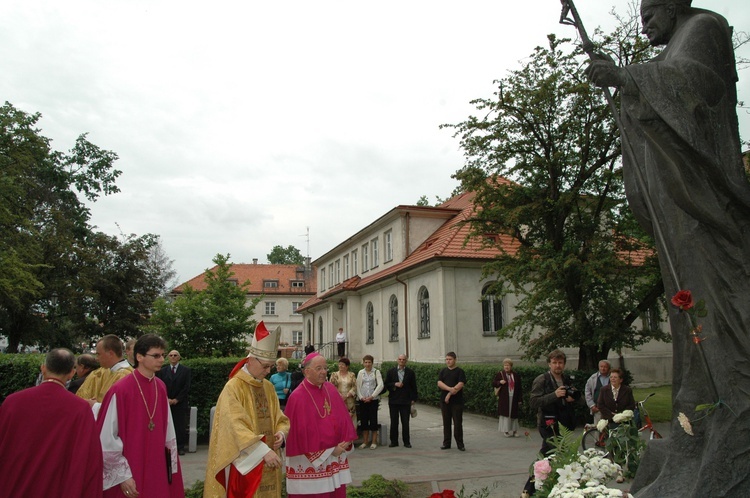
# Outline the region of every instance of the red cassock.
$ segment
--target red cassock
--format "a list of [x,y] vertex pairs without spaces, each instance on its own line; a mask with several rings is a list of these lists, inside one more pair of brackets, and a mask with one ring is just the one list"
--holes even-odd
[[40,385],[10,395],[0,407],[0,498],[44,496],[50,498],[102,498],[102,451],[93,413],[87,402],[71,393],[57,382],[45,382]]

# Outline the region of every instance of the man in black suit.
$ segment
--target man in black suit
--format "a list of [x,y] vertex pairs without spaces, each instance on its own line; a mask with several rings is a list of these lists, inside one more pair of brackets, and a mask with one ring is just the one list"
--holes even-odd
[[177,350],[173,350],[168,353],[169,364],[164,366],[158,374],[159,378],[166,384],[167,391],[167,395],[175,428],[178,450],[179,455],[184,455],[188,436],[188,428],[189,406],[188,396],[191,383],[191,371],[189,367],[179,364],[181,357]]
[[404,447],[411,449],[409,429],[409,425],[411,410],[418,398],[416,379],[414,371],[406,366],[408,360],[406,355],[402,354],[397,357],[398,366],[389,370],[386,375],[385,386],[389,393],[390,429],[390,441],[389,448],[398,446],[399,417],[402,425],[402,436]]

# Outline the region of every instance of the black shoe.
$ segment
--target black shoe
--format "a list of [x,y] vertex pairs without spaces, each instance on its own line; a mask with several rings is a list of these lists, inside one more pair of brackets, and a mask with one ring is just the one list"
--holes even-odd
[[447,450],[451,448],[450,446],[446,446],[444,445],[439,448],[442,450]]
[[185,455],[186,453],[184,449],[179,449],[178,451],[178,455]]
[[412,448],[412,445],[408,443],[405,443],[403,446],[406,448]]
[[458,449],[460,451],[466,451],[465,447],[463,446],[459,446]]
[[399,446],[398,443],[390,443],[389,446],[389,447],[393,448],[391,447],[397,447]]

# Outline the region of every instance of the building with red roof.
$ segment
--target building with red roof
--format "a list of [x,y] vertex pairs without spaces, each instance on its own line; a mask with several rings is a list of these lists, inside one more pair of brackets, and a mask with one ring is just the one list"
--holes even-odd
[[[252,264],[231,264],[232,280],[239,285],[249,280],[247,296],[248,302],[258,297],[263,297],[255,309],[254,319],[258,321],[263,320],[269,330],[281,327],[281,335],[280,342],[298,347],[303,344],[303,318],[298,309],[307,301],[316,295],[316,273],[313,267],[305,265],[258,264],[258,260],[254,259]],[[187,285],[198,291],[206,289],[205,272],[173,289],[172,295],[180,295]],[[210,271],[216,271],[215,265]]]
[[[498,341],[496,331],[510,320],[517,300],[512,296],[496,297],[486,292],[494,278],[482,276],[482,266],[502,251],[513,253],[519,246],[510,236],[489,234],[494,245],[487,245],[479,238],[468,238],[469,226],[465,223],[474,212],[473,193],[469,192],[455,196],[437,207],[398,205],[312,262],[317,272],[317,293],[296,310],[303,315],[304,336],[329,358],[336,357],[335,336],[339,328],[343,328],[347,338],[346,354],[354,359],[370,353],[378,361],[394,359],[404,352],[414,361],[442,362],[446,352],[455,351],[463,363],[499,362],[506,357],[518,359],[522,353],[515,339]],[[668,383],[671,378],[671,348],[669,344],[653,342],[644,346],[637,352],[627,351],[628,368],[638,368],[640,381]],[[644,255],[637,250],[620,256],[642,262]],[[576,365],[577,349],[566,350],[570,364]]]

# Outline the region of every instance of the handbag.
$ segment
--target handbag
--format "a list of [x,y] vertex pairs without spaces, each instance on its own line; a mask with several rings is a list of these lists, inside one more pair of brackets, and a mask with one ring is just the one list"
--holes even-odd
[[495,398],[496,397],[500,397],[499,396],[500,387],[494,387],[493,389]]
[[410,413],[412,419],[413,418],[417,417],[418,412],[417,411],[416,407],[413,405],[412,404],[411,409]]

